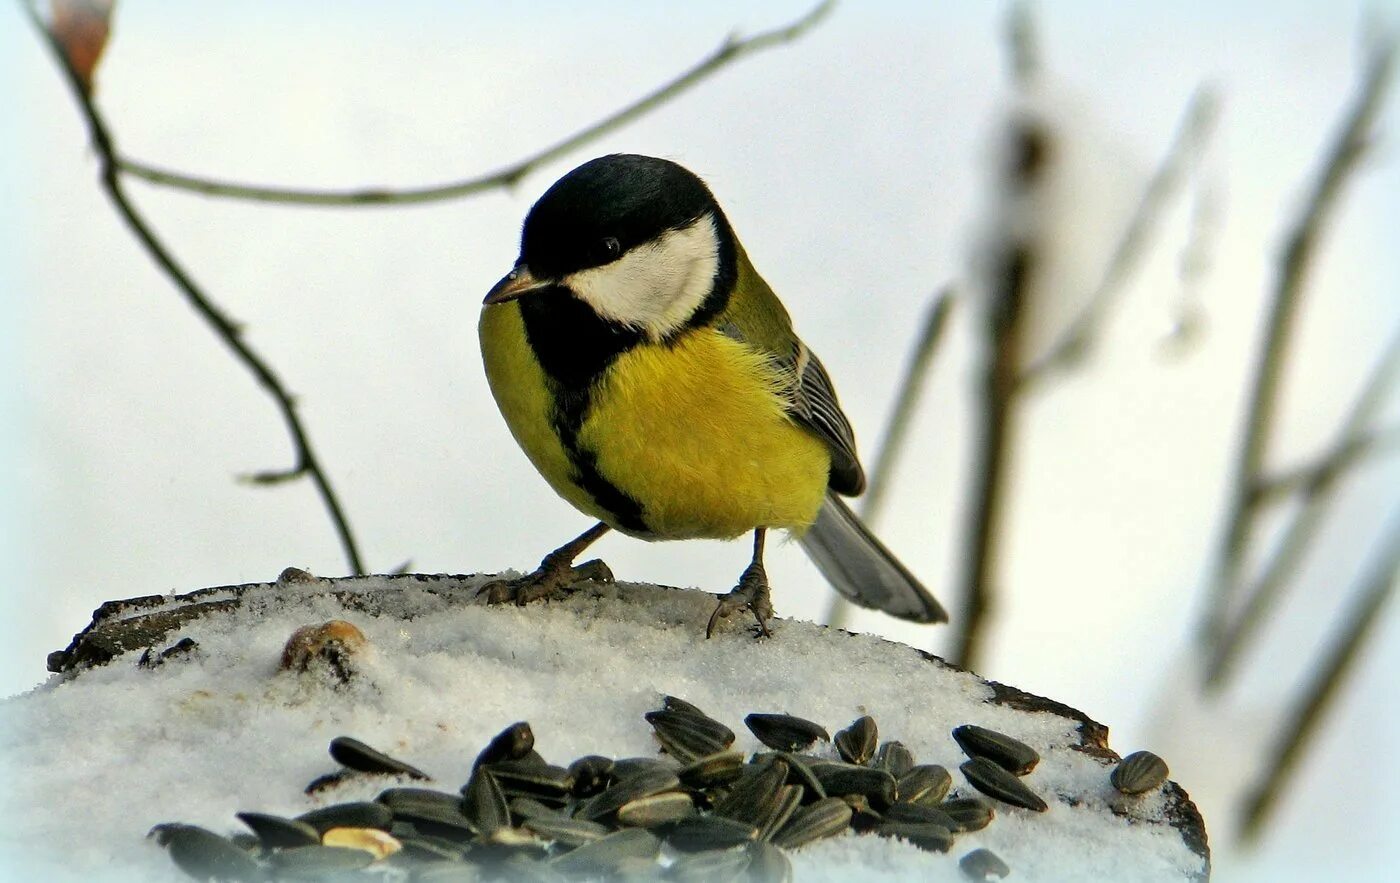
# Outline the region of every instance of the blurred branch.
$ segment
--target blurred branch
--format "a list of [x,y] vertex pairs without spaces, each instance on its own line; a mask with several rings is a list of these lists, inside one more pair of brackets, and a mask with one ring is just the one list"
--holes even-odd
[[1241,841],[1255,842],[1269,819],[1277,800],[1290,787],[1293,772],[1365,644],[1386,603],[1393,595],[1400,569],[1400,508],[1392,514],[1388,527],[1376,548],[1372,565],[1358,589],[1352,593],[1355,600],[1341,637],[1327,657],[1282,730],[1258,784],[1246,801],[1242,812]]
[[1230,607],[1240,588],[1240,574],[1255,512],[1255,488],[1264,469],[1268,443],[1273,427],[1279,387],[1290,346],[1298,307],[1312,260],[1345,184],[1357,168],[1373,138],[1373,129],[1393,71],[1395,43],[1390,40],[1372,50],[1353,102],[1332,145],[1324,157],[1321,170],[1299,218],[1287,238],[1275,288],[1268,307],[1263,344],[1259,352],[1250,389],[1243,435],[1238,449],[1220,545],[1212,569],[1203,619],[1198,629],[1198,638],[1208,653],[1219,654],[1225,638]]
[[[947,288],[937,294],[927,309],[921,334],[911,354],[871,469],[866,493],[861,501],[860,516],[873,529],[882,513],[887,490],[890,485],[895,466],[906,444],[910,422],[919,404],[932,361],[941,343],[948,315],[955,301],[954,290]],[[833,598],[826,619],[827,624],[839,628],[847,623],[852,605],[843,597],[838,595]]]
[[125,193],[119,174],[114,144],[105,121],[97,109],[87,88],[87,79],[74,69],[67,54],[31,3],[26,1],[20,4],[59,65],[84,116],[100,165],[100,183],[127,226],[153,260],[173,282],[193,308],[274,400],[283,417],[294,446],[296,461],[289,473],[308,476],[314,483],[337,533],[345,555],[354,574],[364,573],[353,535],[340,503],[312,448],[308,435],[297,413],[295,401],[263,358],[243,340],[242,329],[203,293],[162,242]]
[[[1226,683],[1239,659],[1268,618],[1323,523],[1340,480],[1368,448],[1375,449],[1376,434],[1367,433],[1366,426],[1383,404],[1400,376],[1400,330],[1396,331],[1345,418],[1328,455],[1305,471],[1306,479],[1299,487],[1300,503],[1282,533],[1273,554],[1264,564],[1246,594],[1240,611],[1212,649],[1206,671],[1206,685],[1218,690]],[[1257,494],[1251,498],[1251,507],[1257,506],[1262,498]],[[1270,482],[1263,482],[1258,487],[1268,487]]]
[[742,38],[731,35],[716,50],[677,77],[638,100],[557,143],[497,171],[485,175],[445,184],[399,190],[371,188],[331,191],[251,185],[203,178],[162,169],[127,158],[116,159],[120,169],[154,184],[188,190],[212,196],[281,203],[329,206],[369,206],[413,204],[472,196],[486,191],[511,187],[531,171],[600,138],[659,107],[740,58],[797,40],[827,15],[835,5],[835,0],[825,0],[790,25]]
[[1258,506],[1289,495],[1311,492],[1312,488],[1331,479],[1334,475],[1374,457],[1382,456],[1400,451],[1400,425],[1360,432],[1336,446],[1319,460],[1281,472],[1269,477],[1253,489],[1253,502]]
[[1012,80],[1022,89],[1029,87],[1041,69],[1041,58],[1034,17],[1027,2],[1015,2],[1008,13],[1006,34],[1007,56],[1011,66]]
[[1145,188],[1133,215],[1114,249],[1104,273],[1089,301],[1060,338],[1040,361],[1026,368],[1019,382],[1022,387],[1029,387],[1051,375],[1080,361],[1093,341],[1094,333],[1104,325],[1109,310],[1147,251],[1150,239],[1169,202],[1197,164],[1214,131],[1219,115],[1219,101],[1214,89],[1202,86],[1196,92],[1188,105],[1165,156]]

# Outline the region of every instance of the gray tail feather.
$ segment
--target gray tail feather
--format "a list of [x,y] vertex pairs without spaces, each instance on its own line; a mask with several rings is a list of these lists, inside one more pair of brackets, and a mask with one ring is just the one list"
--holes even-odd
[[947,622],[947,612],[929,592],[864,525],[845,503],[829,492],[814,524],[799,540],[808,556],[837,591],[857,605],[880,610],[903,619],[924,623]]

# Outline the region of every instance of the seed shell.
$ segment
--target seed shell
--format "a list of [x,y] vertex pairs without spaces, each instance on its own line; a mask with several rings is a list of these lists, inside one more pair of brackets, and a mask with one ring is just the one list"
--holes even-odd
[[648,828],[680,820],[695,814],[695,807],[690,795],[681,792],[671,791],[640,798],[625,804],[617,810],[616,816],[619,823],[630,826]]
[[787,849],[794,849],[814,840],[841,833],[849,826],[852,815],[851,807],[840,798],[824,798],[796,810],[786,823],[772,838],[772,844]]
[[812,772],[821,784],[827,795],[837,797],[858,794],[869,798],[873,804],[883,806],[893,801],[895,790],[895,778],[886,770],[841,763],[828,763],[812,766]]
[[995,810],[991,804],[979,797],[949,799],[938,805],[939,809],[952,819],[956,825],[955,831],[959,832],[978,831],[988,826],[995,816]]
[[886,821],[925,824],[936,824],[953,831],[958,830],[958,823],[944,811],[934,807],[910,803],[893,803],[882,813]]
[[383,859],[400,851],[402,847],[398,840],[386,832],[377,829],[361,828],[332,828],[322,836],[322,844],[331,847],[342,847],[361,850],[368,853],[376,860]]
[[644,829],[628,828],[613,833],[603,838],[581,846],[551,861],[554,870],[566,874],[609,876],[615,873],[631,859],[643,859],[654,864],[661,851],[661,841],[654,835]]
[[311,826],[321,833],[335,827],[363,827],[387,830],[393,819],[393,814],[387,806],[379,803],[364,801],[337,804],[312,810],[295,818]]
[[1012,805],[1038,812],[1048,811],[1048,805],[1018,778],[994,762],[985,758],[977,757],[964,762],[960,768],[969,783],[982,793]]
[[703,715],[681,710],[664,710],[647,712],[645,718],[652,726],[656,737],[665,751],[684,763],[690,763],[697,759],[723,751],[732,745],[735,737],[733,732],[723,724]]
[[1163,759],[1149,751],[1137,751],[1123,758],[1110,775],[1110,780],[1113,787],[1122,793],[1130,795],[1141,794],[1161,786],[1168,778],[1169,768]]
[[744,764],[743,757],[738,751],[723,751],[698,759],[678,772],[678,776],[681,782],[688,786],[701,789],[727,785],[737,780],[742,775]]
[[510,827],[510,816],[507,799],[493,772],[488,767],[479,767],[473,771],[467,784],[463,786],[462,813],[481,837],[491,837],[498,829]]
[[612,759],[597,755],[588,755],[579,758],[569,765],[568,772],[573,782],[572,794],[576,797],[589,797],[604,789],[613,773],[614,765]]
[[661,829],[662,836],[671,847],[682,852],[696,852],[727,849],[754,841],[758,834],[757,827],[726,817],[712,814],[693,816]]
[[715,806],[714,812],[718,815],[759,827],[764,824],[781,798],[781,789],[788,776],[788,766],[780,760],[774,760],[765,766],[749,773],[737,781],[727,796]]
[[872,716],[866,715],[857,719],[848,727],[836,733],[833,741],[841,757],[849,763],[858,765],[865,764],[873,755],[878,745],[878,729]]
[[790,883],[793,879],[793,869],[790,861],[783,851],[769,843],[760,841],[749,845],[747,849],[751,860],[743,878],[754,883]]
[[930,823],[899,822],[886,820],[875,827],[874,832],[879,836],[905,839],[921,849],[938,852],[946,852],[951,848],[954,834],[945,827]]
[[332,758],[345,767],[361,772],[392,775],[405,775],[415,779],[426,780],[430,778],[427,774],[408,764],[391,757],[359,740],[346,736],[340,736],[332,740],[329,747],[329,752]]
[[523,759],[534,749],[535,739],[533,732],[528,722],[521,721],[507,727],[491,739],[474,761],[473,768],[486,764]]
[[635,800],[676,789],[681,783],[674,771],[664,768],[641,771],[620,779],[599,794],[580,803],[575,811],[575,817],[591,820],[597,820],[614,813],[623,806]]
[[376,859],[372,854],[361,849],[327,845],[318,845],[279,850],[273,855],[272,860],[279,878],[285,875],[299,878],[312,877],[321,877],[337,872],[351,871],[366,867]]
[[936,805],[945,798],[952,785],[952,778],[947,769],[940,765],[927,764],[914,766],[896,781],[896,801],[929,805]]
[[455,809],[460,808],[462,798],[460,793],[453,793],[424,788],[400,787],[385,789],[376,796],[375,801],[386,806],[397,814],[397,809],[427,806]]
[[984,848],[977,848],[963,856],[959,861],[959,865],[965,876],[975,881],[984,881],[994,878],[1003,879],[1010,875],[1011,869],[999,856]]
[[274,815],[252,812],[236,812],[236,817],[255,833],[261,845],[268,849],[287,848],[315,845],[321,842],[321,834],[316,828],[302,821]]
[[975,725],[962,725],[951,730],[953,738],[970,758],[982,757],[992,761],[1017,776],[1024,776],[1033,770],[1040,760],[1038,753],[1028,745],[1005,734]]
[[486,765],[506,797],[525,796],[547,801],[565,802],[569,797],[574,785],[572,776],[567,769],[558,766],[532,763],[527,760],[509,760]]
[[159,842],[163,842],[176,865],[191,876],[201,880],[214,879],[225,881],[247,881],[262,880],[263,867],[247,853],[225,838],[199,826],[175,824],[158,827],[160,831],[152,830]]
[[773,803],[769,812],[759,825],[759,839],[767,841],[771,839],[775,833],[783,827],[802,803],[805,791],[802,785],[782,785],[779,790],[777,800]]
[[555,815],[525,818],[521,826],[548,840],[575,847],[601,839],[610,833],[610,829],[604,825],[586,820]]
[[745,717],[745,724],[750,730],[764,745],[779,751],[794,752],[803,750],[818,741],[830,741],[830,737],[826,730],[818,724],[806,719],[786,714],[754,713]]
[[914,767],[915,759],[912,753],[900,741],[889,741],[882,744],[871,761],[873,767],[887,772],[895,778],[901,777]]

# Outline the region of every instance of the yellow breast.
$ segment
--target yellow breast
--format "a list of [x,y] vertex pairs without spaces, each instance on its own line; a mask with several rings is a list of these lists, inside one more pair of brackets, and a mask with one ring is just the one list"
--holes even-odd
[[[640,504],[645,525],[656,538],[731,538],[759,526],[803,530],[812,523],[825,495],[830,457],[823,442],[791,421],[783,410],[783,384],[766,357],[715,330],[694,331],[671,345],[643,345],[621,354],[604,375],[577,436],[577,445],[594,455],[597,470],[608,482]],[[576,473],[552,425],[552,404],[546,374],[530,351],[517,304],[510,303],[484,309],[479,328],[488,381],[509,428],[532,462],[558,493],[581,511],[617,526],[614,517],[573,481]]]
[[624,353],[606,374],[578,438],[596,453],[599,470],[620,489],[642,503],[647,526],[662,537],[733,537],[760,525],[801,531],[812,523],[825,495],[830,458],[823,442],[791,421],[783,409],[783,383],[765,356],[714,330],[699,330],[665,346],[642,346]]

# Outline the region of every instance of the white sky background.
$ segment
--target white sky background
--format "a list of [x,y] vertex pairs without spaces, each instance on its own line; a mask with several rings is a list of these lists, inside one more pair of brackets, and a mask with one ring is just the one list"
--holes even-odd
[[[237,318],[293,390],[374,570],[470,571],[526,568],[587,525],[531,471],[497,415],[480,370],[474,327],[481,295],[514,261],[519,223],[532,200],[559,174],[591,155],[621,150],[668,155],[707,177],[755,261],[832,373],[869,460],[928,292],[964,274],[985,203],[993,125],[1007,98],[1000,3],[847,5],[800,43],[745,60],[657,113],[526,179],[516,192],[411,208],[319,210],[211,200],[130,184],[141,206],[207,292]],[[984,674],[1066,702],[1113,726],[1117,749],[1160,748],[1221,837],[1231,793],[1216,777],[1238,743],[1247,758],[1325,637],[1322,627],[1400,484],[1396,463],[1357,473],[1300,586],[1238,695],[1188,728],[1158,706],[1187,675],[1184,648],[1216,522],[1257,320],[1279,238],[1356,79],[1359,5],[1297,2],[1128,11],[1115,4],[1041,4],[1042,55],[1075,117],[1112,143],[1071,209],[1089,246],[1114,234],[1101,226],[1133,191],[1093,192],[1153,167],[1195,86],[1209,78],[1224,89],[1224,121],[1208,165],[1225,194],[1215,270],[1205,285],[1206,337],[1185,359],[1162,359],[1159,344],[1177,289],[1173,268],[1187,213],[1173,213],[1160,251],[1117,314],[1093,369],[1051,389],[1026,411],[1005,551],[1005,599]],[[0,262],[0,399],[3,509],[0,692],[9,695],[42,680],[44,653],[63,646],[103,599],[273,578],[287,564],[338,575],[346,566],[310,484],[250,489],[231,477],[291,462],[278,414],[134,243],[98,189],[84,129],[56,71],[12,5],[0,6],[0,119],[20,121],[0,146],[0,177],[12,231]],[[414,185],[476,175],[560,138],[651,88],[711,50],[732,28],[751,33],[801,15],[805,4],[531,5],[527,11],[454,3],[167,4],[122,0],[98,93],[121,149],[149,162],[216,176],[305,186]],[[1295,462],[1323,444],[1397,320],[1400,102],[1392,94],[1373,165],[1350,187],[1307,296],[1280,424],[1279,462]],[[1398,824],[1389,783],[1362,764],[1392,751],[1400,715],[1390,704],[1400,652],[1391,610],[1301,784],[1255,874],[1320,867],[1320,824],[1330,852],[1374,869]],[[968,311],[963,310],[940,360],[883,536],[934,588],[955,575],[970,427]],[[656,544],[611,537],[598,547],[620,577],[727,589],[746,563],[747,544]],[[830,596],[795,545],[781,545],[768,556],[780,614],[816,619]],[[855,626],[942,651],[947,634],[861,616]]]

